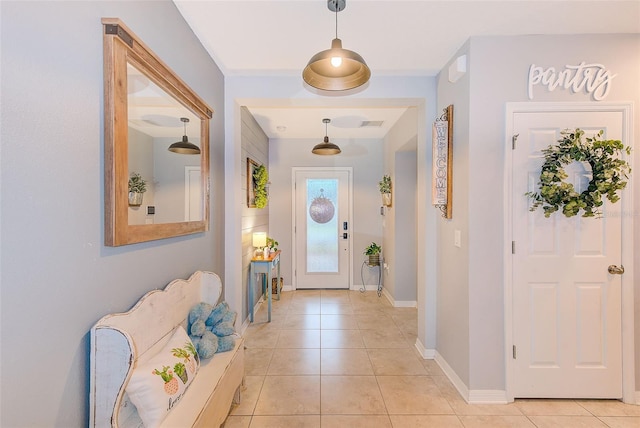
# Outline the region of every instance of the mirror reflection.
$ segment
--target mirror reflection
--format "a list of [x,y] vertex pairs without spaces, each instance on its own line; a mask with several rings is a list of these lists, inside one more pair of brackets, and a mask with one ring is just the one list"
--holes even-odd
[[202,219],[201,156],[199,152],[201,120],[158,86],[133,65],[128,62],[127,66],[128,116],[128,162],[129,190],[128,225],[138,225],[198,221]]
[[104,238],[106,246],[118,246],[205,232],[209,230],[210,201],[209,148],[210,120],[214,111],[200,97],[117,18],[102,18],[103,30],[105,120],[104,125],[105,164],[104,171],[105,221]]

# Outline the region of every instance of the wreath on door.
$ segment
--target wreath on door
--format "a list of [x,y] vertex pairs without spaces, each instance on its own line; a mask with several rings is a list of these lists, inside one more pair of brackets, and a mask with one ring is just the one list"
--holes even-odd
[[[618,192],[625,188],[627,184],[628,175],[631,171],[629,164],[620,157],[623,152],[630,156],[631,148],[624,146],[620,140],[599,140],[604,131],[600,131],[592,138],[585,138],[583,142],[584,131],[580,129],[562,131],[557,145],[551,145],[542,151],[545,160],[542,166],[538,192],[526,192],[526,196],[534,201],[529,211],[535,211],[539,206],[543,208],[545,217],[549,217],[553,213],[561,209],[566,218],[577,215],[583,209],[582,217],[601,217],[600,208],[603,204],[603,196],[613,203],[617,202],[620,198]],[[568,176],[563,167],[574,162],[586,162],[591,166],[592,176],[586,189],[580,193],[576,191],[573,184],[564,181]]]

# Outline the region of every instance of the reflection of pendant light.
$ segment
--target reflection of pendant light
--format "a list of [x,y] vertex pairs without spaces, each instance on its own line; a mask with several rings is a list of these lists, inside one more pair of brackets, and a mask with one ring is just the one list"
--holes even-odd
[[312,153],[320,155],[332,155],[341,153],[341,149],[336,145],[330,142],[329,141],[327,130],[327,125],[331,120],[327,118],[322,120],[325,125],[325,134],[324,141],[318,144],[312,149]]
[[318,89],[330,91],[337,91],[353,89],[364,84],[369,80],[371,73],[369,68],[362,57],[355,52],[342,48],[342,41],[338,38],[337,23],[337,14],[345,8],[346,4],[346,0],[328,0],[328,8],[336,13],[336,36],[332,42],[331,49],[322,51],[312,57],[303,71],[303,80],[309,85]]
[[174,143],[169,146],[168,150],[175,153],[184,154],[201,154],[199,147],[189,142],[186,133],[186,125],[190,119],[183,117],[179,119],[184,123],[184,134],[181,141]]
[[333,219],[335,213],[335,209],[334,205],[330,199],[326,198],[323,194],[324,189],[320,189],[320,195],[314,199],[310,205],[309,210],[309,214],[313,221],[320,224],[324,224],[328,222]]

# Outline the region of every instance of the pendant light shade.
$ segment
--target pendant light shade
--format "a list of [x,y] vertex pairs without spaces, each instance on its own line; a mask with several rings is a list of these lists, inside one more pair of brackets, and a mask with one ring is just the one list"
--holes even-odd
[[175,153],[184,154],[200,154],[201,152],[199,147],[194,144],[189,142],[186,133],[186,125],[189,121],[189,119],[184,117],[180,119],[184,124],[184,134],[181,141],[173,143],[169,146],[168,150]]
[[328,6],[330,10],[335,11],[336,15],[336,37],[332,40],[331,49],[325,50],[318,53],[311,58],[302,73],[303,79],[308,85],[318,89],[330,91],[340,91],[356,88],[364,84],[369,80],[371,73],[369,68],[363,58],[355,52],[342,48],[342,42],[337,35],[337,13],[345,8],[346,4],[346,0],[328,0]]
[[[329,143],[329,138],[326,131],[325,132],[325,136],[323,142],[318,144],[312,149],[312,153],[319,155],[333,155],[341,153],[341,149],[336,145],[330,142]],[[328,123],[330,123],[330,119],[326,118],[322,120],[325,124],[325,131],[327,129]]]

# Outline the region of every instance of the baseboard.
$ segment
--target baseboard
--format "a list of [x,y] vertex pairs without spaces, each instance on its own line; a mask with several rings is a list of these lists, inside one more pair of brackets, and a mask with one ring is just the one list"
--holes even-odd
[[433,360],[435,356],[435,352],[437,352],[433,349],[428,349],[424,347],[424,346],[419,339],[416,339],[415,347],[423,359],[428,359]]
[[404,308],[417,308],[417,302],[415,301],[398,301],[393,298],[387,290],[386,288],[383,288],[382,292],[393,307]]
[[442,355],[435,351],[435,360],[465,401],[470,404],[504,404],[508,403],[507,395],[505,390],[469,390],[465,383],[462,381],[442,356]]
[[506,404],[510,401],[507,398],[506,391],[502,390],[470,390],[468,404]]
[[636,391],[635,394],[635,403],[636,405],[640,405],[640,391]]
[[[374,284],[372,285],[365,285],[364,287],[365,291],[377,291],[378,287],[378,286]],[[362,290],[363,286],[361,285],[351,285],[353,286],[349,289],[353,291],[358,291]]]
[[[238,333],[243,336],[250,323],[250,317],[248,313],[246,318],[242,324]],[[253,312],[255,316],[264,301],[264,295],[260,297],[258,301],[254,306]]]
[[249,317],[247,317],[244,321],[240,327],[240,330],[237,332],[242,336],[244,336],[247,329],[250,324]]
[[463,381],[459,377],[442,356],[442,355],[435,351],[434,359],[439,366],[447,377],[458,391],[462,397],[466,402],[469,402],[469,391],[467,387]]

